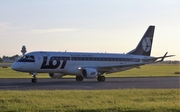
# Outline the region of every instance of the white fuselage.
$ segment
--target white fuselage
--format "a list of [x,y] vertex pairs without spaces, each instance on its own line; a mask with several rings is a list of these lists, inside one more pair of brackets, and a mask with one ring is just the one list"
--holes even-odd
[[[88,53],[68,52],[43,52],[39,51],[41,52],[35,52],[27,53],[25,56],[27,57],[24,57],[19,60],[12,65],[12,69],[23,72],[36,73],[60,73],[72,75],[77,75],[81,74],[81,71],[79,70],[81,67],[86,68],[92,68],[96,69],[99,67],[119,65],[124,64],[122,65],[129,64],[138,63],[142,63],[142,59],[149,58],[149,56],[134,55],[126,54],[120,54],[100,53]],[[134,67],[124,67],[121,69],[117,68],[119,69],[114,68],[106,72],[107,73],[111,73],[121,71],[132,68]]]

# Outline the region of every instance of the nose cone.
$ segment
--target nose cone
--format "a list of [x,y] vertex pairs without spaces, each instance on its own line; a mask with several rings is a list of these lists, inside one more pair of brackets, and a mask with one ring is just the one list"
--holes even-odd
[[18,63],[19,62],[14,62],[11,67],[12,69],[16,71],[20,71],[21,67]]

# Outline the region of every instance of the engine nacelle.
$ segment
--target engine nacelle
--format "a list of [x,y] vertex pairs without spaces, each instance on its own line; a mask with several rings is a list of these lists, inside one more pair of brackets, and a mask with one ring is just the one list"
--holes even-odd
[[86,68],[82,70],[82,74],[84,78],[96,78],[97,74],[98,76],[98,71],[96,69],[90,68]]
[[49,73],[49,76],[54,79],[59,79],[63,77],[65,75],[61,73]]

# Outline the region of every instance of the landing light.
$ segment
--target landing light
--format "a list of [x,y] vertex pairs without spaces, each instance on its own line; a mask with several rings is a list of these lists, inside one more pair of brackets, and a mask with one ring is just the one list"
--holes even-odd
[[78,70],[81,70],[83,68],[79,67],[78,66]]

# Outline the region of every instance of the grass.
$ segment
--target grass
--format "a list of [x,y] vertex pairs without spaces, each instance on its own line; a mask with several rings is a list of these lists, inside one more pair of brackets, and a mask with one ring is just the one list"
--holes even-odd
[[[158,65],[154,64],[156,65],[146,65],[141,67],[141,69],[134,68],[134,69],[129,70],[121,72],[105,75],[107,77],[151,77],[168,76],[179,76],[179,74],[176,74],[174,73],[180,71],[180,66],[178,65]],[[31,76],[26,73],[18,72],[14,71],[10,68],[0,68],[0,78],[31,78]],[[47,73],[43,73],[42,75],[42,73],[37,76],[39,78],[49,78],[49,75]],[[73,78],[76,76],[65,76],[65,78]]]
[[113,77],[152,77],[167,76],[180,76],[177,74],[175,74],[175,72],[180,71],[180,66],[178,65],[174,65],[168,64],[170,65],[165,65],[161,64],[163,65],[150,64],[150,65],[141,66],[141,69],[134,68],[134,69],[129,70],[117,73],[113,73],[111,76],[111,74],[108,76]]
[[[30,112],[35,111],[40,112],[47,111],[60,112],[58,111],[67,112],[100,112],[98,111],[105,112],[147,112],[180,112],[180,89],[119,89],[115,90],[52,90],[34,90],[22,91],[0,90],[0,111],[25,112]],[[180,71],[179,65],[148,65],[144,66],[143,65],[141,70],[137,69],[134,69],[105,76],[108,77],[149,77],[170,76],[179,76],[179,74],[173,74],[176,72]],[[0,78],[32,78],[27,73],[23,73],[14,71],[9,68],[0,68]],[[39,73],[38,78],[49,78],[48,73],[40,74]],[[66,78],[68,77],[73,78],[67,75]]]
[[92,91],[86,90],[54,90],[56,91],[44,90],[40,91],[40,90],[17,91],[0,91],[0,110],[3,111],[12,111],[16,112],[25,111],[63,111],[70,112],[74,111],[87,112],[97,112],[101,111],[106,112],[135,112],[139,111],[144,112],[152,112],[150,111],[159,112],[179,112],[180,110],[180,99],[179,89],[155,89],[157,90],[149,89],[124,89],[120,90],[90,90]]

